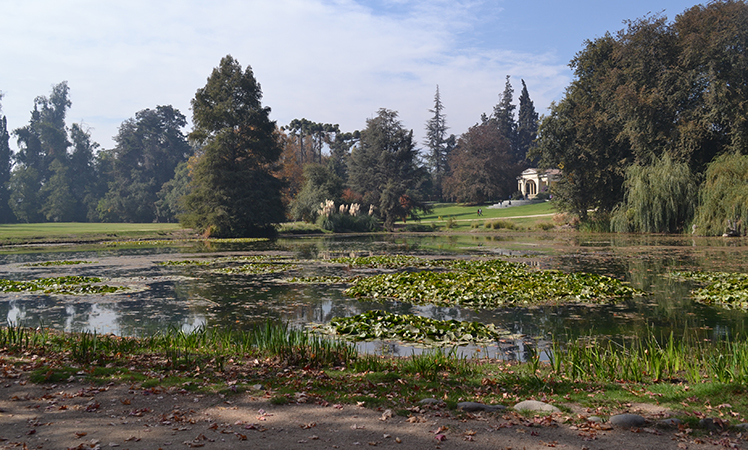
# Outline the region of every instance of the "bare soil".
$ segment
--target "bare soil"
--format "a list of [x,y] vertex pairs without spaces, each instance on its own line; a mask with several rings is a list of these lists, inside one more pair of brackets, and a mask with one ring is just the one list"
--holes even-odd
[[[189,448],[224,449],[244,448],[291,449],[349,449],[377,447],[407,450],[430,449],[468,449],[483,450],[564,448],[569,449],[688,449],[747,448],[744,437],[736,433],[710,433],[680,429],[659,429],[653,426],[639,429],[620,429],[579,421],[584,412],[570,405],[575,412],[550,415],[523,416],[513,412],[471,414],[428,406],[413,408],[407,417],[388,410],[375,410],[353,405],[313,404],[301,395],[294,404],[274,405],[260,391],[229,396],[195,394],[176,388],[143,388],[119,384],[96,386],[76,383],[52,385],[30,383],[23,377],[4,381],[0,388],[0,449],[89,449],[93,448],[146,449]],[[661,417],[667,412],[659,410],[636,410],[636,404],[631,410],[652,418]]]

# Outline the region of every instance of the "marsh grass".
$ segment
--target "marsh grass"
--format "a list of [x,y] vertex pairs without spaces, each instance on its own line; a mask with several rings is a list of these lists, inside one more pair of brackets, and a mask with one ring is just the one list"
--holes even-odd
[[549,362],[541,360],[541,350],[531,350],[525,363],[513,363],[468,357],[454,349],[438,349],[404,357],[359,354],[353,345],[270,321],[247,331],[202,328],[189,332],[174,328],[146,337],[126,338],[92,332],[68,333],[10,325],[0,329],[0,369],[13,371],[29,366],[31,382],[62,382],[77,378],[93,382],[128,382],[146,387],[169,386],[204,392],[220,392],[228,395],[243,392],[254,383],[261,383],[278,402],[292,401],[301,387],[308,396],[333,402],[362,402],[367,406],[385,406],[402,411],[428,396],[442,399],[451,408],[464,399],[509,405],[529,397],[556,404],[574,402],[603,414],[613,414],[629,402],[648,402],[684,412],[683,419],[721,413],[742,422],[748,413],[748,343],[737,339],[714,343],[687,336],[645,337],[620,341],[598,338],[555,344],[547,351]]

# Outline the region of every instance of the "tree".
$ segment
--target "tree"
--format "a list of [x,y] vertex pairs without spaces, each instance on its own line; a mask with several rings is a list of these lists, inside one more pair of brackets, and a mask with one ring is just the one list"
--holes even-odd
[[434,99],[434,108],[429,110],[433,115],[426,124],[426,144],[428,151],[426,158],[432,177],[435,197],[440,200],[443,199],[443,185],[444,179],[448,173],[448,161],[449,155],[455,144],[455,139],[454,135],[447,136],[447,132],[446,117],[443,112],[444,107],[441,101],[439,89],[437,84],[436,93]]
[[500,96],[499,104],[495,105],[492,118],[501,135],[505,138],[511,149],[511,153],[515,161],[520,161],[524,159],[525,155],[520,155],[517,144],[517,124],[514,117],[514,111],[516,107],[512,104],[514,92],[513,88],[510,82],[510,76],[507,74],[504,91]]
[[642,232],[671,233],[682,232],[687,224],[692,220],[696,204],[697,186],[689,166],[682,162],[674,161],[670,155],[666,154],[652,165],[631,165],[626,172],[624,201],[614,210],[611,221],[612,230],[618,232]]
[[261,89],[249,65],[244,71],[237,61],[228,54],[213,71],[204,87],[198,90],[192,102],[194,130],[188,137],[202,149],[193,172],[192,191],[185,199],[186,214],[181,218],[184,224],[208,235],[225,237],[269,235],[275,231],[273,225],[286,219],[281,192],[284,183],[273,175],[282,150],[275,133],[275,123],[269,119],[270,108],[261,106]]
[[[35,99],[34,106],[29,124],[13,131],[20,149],[15,156],[16,165],[10,179],[11,195],[11,207],[18,220],[25,222],[43,222],[47,214],[41,210],[56,211],[49,216],[60,219],[61,207],[73,207],[73,203],[56,194],[51,199],[47,198],[53,193],[53,185],[62,188],[71,184],[71,180],[62,178],[70,176],[67,170],[69,142],[65,122],[66,111],[72,104],[68,97],[70,92],[66,81],[53,86],[49,97],[40,96]],[[67,219],[73,216],[66,210],[62,215]]]
[[510,146],[506,138],[491,119],[472,127],[458,139],[455,150],[451,153],[449,161],[451,173],[445,182],[445,193],[451,198],[461,202],[482,203],[490,199],[505,198],[516,190],[517,166],[514,162]]
[[98,203],[105,193],[105,189],[102,189],[96,165],[96,153],[99,147],[98,143],[92,141],[89,130],[80,124],[73,124],[70,129],[70,137],[72,141],[73,150],[69,158],[68,166],[70,171],[74,176],[74,183],[70,183],[71,194],[74,201],[72,216],[72,220],[80,222],[89,221],[98,221],[99,218],[97,208]]
[[725,234],[745,236],[748,232],[748,156],[733,152],[728,152],[718,157],[708,165],[705,181],[699,191],[699,202],[694,221],[694,229],[697,234],[711,236]]
[[413,141],[413,132],[406,130],[398,119],[397,112],[380,108],[376,117],[368,120],[366,129],[361,132],[361,139],[358,146],[351,153],[349,172],[349,186],[363,196],[364,204],[375,206],[384,222],[385,229],[392,231],[395,220],[417,215],[417,211],[429,210],[422,200],[421,186],[428,175],[425,168],[417,165],[417,155]]
[[538,126],[538,114],[535,109],[534,104],[531,99],[524,80],[521,80],[522,86],[522,90],[519,99],[519,108],[517,126],[517,155],[521,160],[525,160],[537,136]]
[[575,78],[561,101],[552,107],[551,114],[541,124],[535,156],[540,156],[540,165],[546,168],[563,168],[563,177],[553,194],[559,205],[584,217],[590,208],[609,212],[624,196],[624,174],[630,165],[652,165],[666,154],[687,164],[697,179],[702,176],[706,167],[715,157],[728,152],[744,152],[748,145],[748,105],[746,101],[748,62],[744,50],[748,45],[748,5],[742,1],[725,0],[694,7],[677,16],[672,24],[664,16],[656,15],[628,22],[624,30],[588,42],[572,62]]
[[[12,164],[12,155],[9,143],[10,136],[7,127],[7,118],[4,116],[0,116],[0,223],[9,223],[14,222],[14,216],[9,204],[10,198],[9,184],[10,180]],[[2,99],[3,95],[0,91],[0,102]],[[2,110],[0,104],[0,111]]]
[[158,106],[154,109],[145,109],[136,113],[135,117],[124,121],[114,139],[117,145],[111,152],[111,171],[107,174],[110,180],[107,193],[97,206],[101,219],[108,222],[152,222],[159,219],[156,204],[159,192],[165,183],[174,177],[177,165],[186,160],[192,150],[181,130],[186,124],[186,118],[176,109],[171,106]]

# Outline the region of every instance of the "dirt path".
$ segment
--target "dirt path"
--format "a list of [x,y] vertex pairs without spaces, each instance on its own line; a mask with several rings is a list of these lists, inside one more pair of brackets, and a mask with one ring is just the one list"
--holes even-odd
[[199,395],[175,388],[167,390],[138,388],[124,385],[97,387],[82,384],[36,385],[17,379],[10,382],[6,379],[0,387],[0,449],[75,449],[108,448],[131,449],[203,448],[210,449],[259,448],[291,450],[296,449],[358,449],[376,447],[409,450],[432,449],[471,449],[480,450],[565,448],[570,449],[685,449],[748,448],[740,435],[701,434],[700,438],[683,431],[649,428],[626,430],[594,425],[586,426],[567,414],[531,417],[510,413],[461,414],[438,407],[415,408],[410,418],[357,406],[306,403],[302,396],[296,404],[274,405],[263,398],[260,390],[255,395],[241,394],[223,398],[218,395]]

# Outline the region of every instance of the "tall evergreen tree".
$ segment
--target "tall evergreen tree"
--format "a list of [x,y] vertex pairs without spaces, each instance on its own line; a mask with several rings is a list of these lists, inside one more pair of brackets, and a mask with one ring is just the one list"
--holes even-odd
[[530,97],[524,80],[521,80],[522,86],[522,90],[519,99],[519,107],[517,127],[517,154],[521,159],[526,160],[529,151],[534,144],[534,141],[537,136],[538,126],[538,114],[535,109],[534,104]]
[[[9,183],[11,174],[12,162],[12,155],[9,144],[10,136],[7,127],[7,120],[5,116],[0,116],[0,223],[10,223],[16,221],[9,204],[10,198]],[[0,91],[0,101],[4,95]],[[0,112],[2,110],[0,104]]]
[[407,131],[399,120],[397,112],[381,108],[376,117],[368,120],[366,129],[361,132],[361,139],[358,146],[352,151],[349,170],[349,184],[354,190],[363,195],[364,202],[377,208],[387,230],[392,230],[396,220],[414,216],[418,210],[424,211],[428,209],[422,199],[421,185],[428,176],[426,169],[417,165],[417,156],[412,131]]
[[187,212],[182,219],[183,223],[208,235],[223,236],[254,236],[274,233],[274,225],[285,220],[285,210],[282,199],[282,181],[273,175],[282,151],[275,134],[276,124],[269,119],[270,108],[261,106],[261,88],[248,65],[245,71],[234,58],[227,54],[213,71],[204,87],[198,90],[192,102],[194,129],[189,138],[201,147],[201,153],[193,172],[192,191],[186,198],[185,204]]
[[426,124],[426,144],[428,151],[426,158],[432,177],[435,197],[441,201],[443,198],[443,182],[448,173],[448,167],[447,163],[449,154],[454,146],[455,140],[454,135],[447,136],[446,116],[443,112],[444,107],[441,101],[439,87],[437,84],[434,100],[434,108],[429,110],[433,115]]
[[504,91],[500,96],[499,103],[495,105],[492,117],[499,132],[506,140],[510,144],[511,152],[516,162],[524,159],[524,155],[519,155],[517,140],[517,125],[514,114],[516,107],[513,103],[514,90],[510,82],[510,76],[507,74]]

